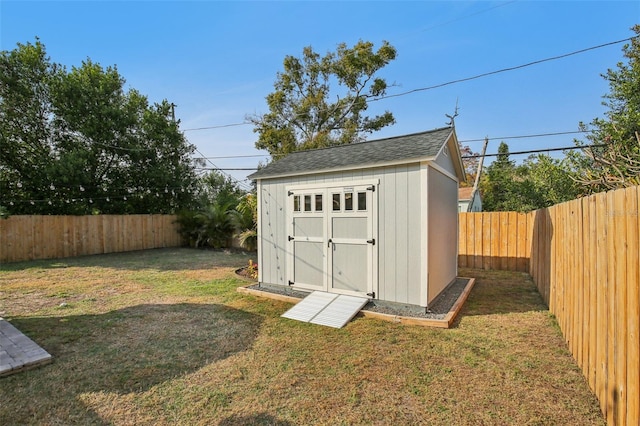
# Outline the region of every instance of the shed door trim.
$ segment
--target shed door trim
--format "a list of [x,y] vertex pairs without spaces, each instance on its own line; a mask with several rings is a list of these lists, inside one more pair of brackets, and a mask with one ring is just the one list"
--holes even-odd
[[[287,264],[287,280],[292,286],[308,290],[320,290],[335,293],[369,297],[377,291],[377,272],[376,267],[378,246],[373,242],[377,240],[377,193],[374,188],[379,185],[379,179],[368,180],[328,182],[286,186],[285,190],[287,195],[286,209],[288,238],[286,239],[288,259]],[[334,208],[334,196],[339,204],[338,208]],[[316,197],[321,200],[319,206],[315,204]]]

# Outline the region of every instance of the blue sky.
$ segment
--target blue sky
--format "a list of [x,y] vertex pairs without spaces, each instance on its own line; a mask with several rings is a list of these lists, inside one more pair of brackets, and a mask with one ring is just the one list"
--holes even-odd
[[[253,148],[256,138],[250,125],[219,127],[244,122],[247,115],[267,113],[265,97],[269,94],[286,55],[300,56],[305,45],[322,54],[334,50],[339,43],[355,44],[359,40],[372,41],[377,49],[385,39],[398,50],[398,57],[378,74],[392,84],[388,95],[419,89],[556,56],[631,37],[631,27],[640,21],[640,1],[411,1],[407,2],[365,1],[328,2],[324,1],[232,1],[0,1],[0,50],[13,50],[17,43],[32,42],[39,37],[52,61],[72,67],[89,58],[105,67],[116,65],[128,88],[136,88],[153,102],[165,99],[176,104],[176,115],[188,139],[206,157],[240,156],[266,154]],[[491,137],[487,153],[495,153],[501,137],[575,131],[580,121],[588,122],[603,115],[602,96],[608,92],[608,84],[600,75],[623,59],[621,43],[537,65],[371,103],[370,115],[389,109],[398,123],[368,137],[374,139],[428,130],[444,126],[458,103],[456,131],[461,141]],[[513,151],[571,146],[576,135],[505,140]],[[210,163],[224,169],[253,167],[263,158],[212,158]],[[250,171],[228,171],[235,178],[242,182]],[[476,151],[481,151],[482,141],[466,143]],[[188,130],[204,127],[217,127],[204,130]]]

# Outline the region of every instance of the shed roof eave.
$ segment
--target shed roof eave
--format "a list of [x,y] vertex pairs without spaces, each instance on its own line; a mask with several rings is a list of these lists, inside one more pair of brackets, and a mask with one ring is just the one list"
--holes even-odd
[[258,172],[248,176],[249,179],[256,181],[260,181],[298,176],[305,176],[319,174],[324,174],[356,170],[380,168],[387,167],[391,167],[399,165],[412,164],[426,162],[431,162],[435,160],[436,156],[429,156],[427,157],[423,157],[401,160],[373,163],[369,163],[357,165],[341,167],[322,169],[299,171],[261,176],[253,178],[251,177]]

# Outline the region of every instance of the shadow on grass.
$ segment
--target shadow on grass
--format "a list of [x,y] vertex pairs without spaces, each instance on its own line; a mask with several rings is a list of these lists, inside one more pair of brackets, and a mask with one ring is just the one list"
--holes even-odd
[[153,249],[116,253],[101,254],[57,259],[46,259],[12,263],[0,265],[0,271],[17,271],[35,268],[44,269],[56,269],[74,267],[94,267],[137,271],[150,269],[162,271],[177,271],[203,269],[217,267],[238,267],[245,266],[250,258],[256,260],[256,253],[235,249],[199,249],[183,247],[185,248],[175,248]]
[[237,416],[235,415],[227,418],[218,423],[219,426],[238,426],[253,425],[276,426],[289,426],[293,425],[290,422],[276,419],[272,415],[264,413],[259,413],[259,414],[243,416]]
[[143,392],[158,384],[193,372],[205,366],[251,348],[261,323],[260,316],[220,305],[180,304],[135,306],[99,315],[35,318],[16,318],[10,322],[54,356],[54,363],[38,369],[3,378],[0,388],[0,425],[9,420],[21,424],[39,419],[44,422],[50,419],[78,418],[79,423],[91,423],[97,421],[79,400],[78,395],[88,392],[115,392],[120,394]]
[[458,317],[499,314],[518,313],[548,310],[531,277],[527,274],[520,272],[473,269],[460,269],[459,274],[461,276],[476,278],[476,282]]

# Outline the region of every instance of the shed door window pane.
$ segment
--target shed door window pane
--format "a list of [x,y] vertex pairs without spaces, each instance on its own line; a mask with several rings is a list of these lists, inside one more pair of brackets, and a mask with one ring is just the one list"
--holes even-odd
[[310,208],[312,207],[311,200],[311,195],[305,195],[304,198],[304,210],[305,212],[309,212],[313,209]]
[[353,193],[346,193],[344,194],[345,198],[345,211],[352,211],[353,209]]
[[332,210],[335,211],[340,211],[341,209],[340,195],[339,193],[337,194],[332,194]]
[[298,195],[294,195],[294,211],[299,212],[300,210],[300,196]]
[[315,197],[315,211],[320,212],[323,210],[323,195],[321,194],[316,194]]
[[358,210],[360,211],[364,211],[367,209],[366,202],[366,192],[358,192]]

